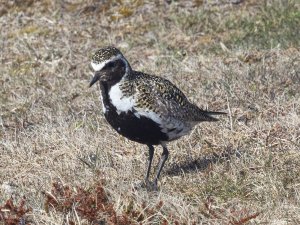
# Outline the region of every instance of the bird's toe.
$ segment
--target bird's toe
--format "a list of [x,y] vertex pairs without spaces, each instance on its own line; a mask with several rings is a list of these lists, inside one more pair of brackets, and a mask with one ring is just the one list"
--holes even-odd
[[157,182],[152,182],[148,180],[146,180],[139,182],[140,183],[134,185],[134,189],[138,190],[142,189],[146,189],[147,191],[152,192],[152,191],[154,192],[158,191],[158,187]]

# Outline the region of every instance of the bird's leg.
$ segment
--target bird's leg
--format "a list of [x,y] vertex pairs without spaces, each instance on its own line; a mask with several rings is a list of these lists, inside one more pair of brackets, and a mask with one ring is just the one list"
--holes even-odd
[[146,175],[145,180],[146,185],[149,184],[149,177],[152,163],[154,152],[154,147],[152,145],[148,145],[149,150],[149,154],[148,163]]
[[165,144],[162,144],[163,150],[160,161],[158,166],[158,170],[154,181],[154,186],[157,190],[157,185],[160,174],[165,163],[168,158],[169,152]]

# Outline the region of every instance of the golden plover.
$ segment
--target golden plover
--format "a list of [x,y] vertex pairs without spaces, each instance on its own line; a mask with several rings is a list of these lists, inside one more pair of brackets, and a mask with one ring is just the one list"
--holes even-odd
[[[149,152],[149,157],[145,181],[147,189],[157,190],[157,184],[160,174],[169,154],[166,143],[175,140],[189,133],[196,124],[205,121],[218,121],[212,115],[226,114],[222,112],[215,112],[203,110],[192,104],[180,90],[173,84],[164,78],[135,71],[131,67],[129,63],[120,51],[114,47],[106,47],[100,49],[93,55],[91,65],[95,73],[90,85],[91,87],[95,82],[100,81],[101,97],[104,115],[109,124],[120,134],[131,140],[148,146]],[[149,182],[149,177],[154,151],[153,145],[161,145],[163,149],[162,155],[160,160],[154,182]]]

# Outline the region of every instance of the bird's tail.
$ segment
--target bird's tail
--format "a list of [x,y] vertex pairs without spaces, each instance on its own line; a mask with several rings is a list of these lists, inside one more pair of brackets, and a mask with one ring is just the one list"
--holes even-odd
[[205,114],[208,120],[205,121],[218,121],[219,119],[212,116],[219,115],[225,115],[228,113],[216,111],[204,111]]
[[196,109],[195,109],[196,111],[194,120],[198,122],[207,121],[218,121],[218,118],[213,117],[215,116],[220,115],[225,115],[228,113],[216,111],[209,111],[201,109],[196,106],[195,105]]

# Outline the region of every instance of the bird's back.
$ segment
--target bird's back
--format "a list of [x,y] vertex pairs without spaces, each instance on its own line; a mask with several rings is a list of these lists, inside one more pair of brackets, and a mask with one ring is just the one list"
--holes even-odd
[[120,87],[125,90],[124,93],[130,93],[134,95],[136,99],[135,107],[140,110],[144,110],[155,113],[159,115],[163,118],[173,118],[180,121],[185,122],[215,121],[218,120],[210,115],[224,114],[220,112],[212,112],[200,109],[199,107],[191,103],[183,93],[183,92],[168,80],[164,78],[135,71],[133,71],[133,76],[123,83],[125,84]]

